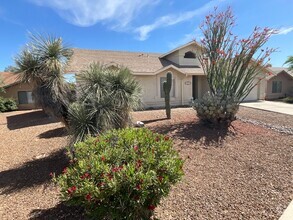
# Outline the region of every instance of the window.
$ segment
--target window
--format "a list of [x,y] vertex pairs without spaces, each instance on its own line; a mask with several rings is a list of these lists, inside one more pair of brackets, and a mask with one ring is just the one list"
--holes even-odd
[[185,53],[184,58],[193,59],[197,58],[196,57],[195,53],[194,53],[190,51],[189,51]]
[[273,81],[272,84],[272,93],[281,93],[282,91],[282,81]]
[[[165,92],[164,94],[163,83],[168,79],[165,77],[160,77],[160,96],[161,98],[165,98]],[[175,97],[175,80],[176,79],[172,78],[172,84],[170,92],[170,97]]]
[[28,91],[19,91],[18,94],[18,100],[19,104],[30,104],[34,103],[33,97],[32,96],[32,92]]

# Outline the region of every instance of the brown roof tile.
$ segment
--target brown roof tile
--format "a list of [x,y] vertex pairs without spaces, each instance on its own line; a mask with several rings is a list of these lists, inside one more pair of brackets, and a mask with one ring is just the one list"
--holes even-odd
[[4,85],[4,87],[6,87],[19,82],[19,77],[18,79],[19,74],[10,72],[0,72],[0,77],[3,81]]

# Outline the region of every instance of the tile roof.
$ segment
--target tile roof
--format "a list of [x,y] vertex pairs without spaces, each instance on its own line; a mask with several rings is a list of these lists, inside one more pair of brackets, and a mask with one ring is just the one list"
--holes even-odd
[[0,72],[0,77],[3,81],[4,87],[7,87],[8,86],[19,82],[19,74],[10,72]]
[[73,49],[74,52],[66,72],[78,72],[86,68],[90,63],[97,62],[108,65],[121,65],[127,67],[132,71],[134,75],[153,75],[160,70],[172,65],[177,67],[178,70],[185,74],[189,74],[202,73],[202,69],[198,67],[193,67],[179,66],[176,64],[163,58],[159,58],[161,54],[157,53],[137,52],[116,51],[104,50],[96,50],[78,49]]
[[288,68],[282,67],[269,67],[269,70],[271,70],[273,74],[267,77],[266,78],[266,79],[270,79],[274,77],[280,73],[280,72],[284,71],[289,74],[289,75],[293,77],[293,72],[288,70]]

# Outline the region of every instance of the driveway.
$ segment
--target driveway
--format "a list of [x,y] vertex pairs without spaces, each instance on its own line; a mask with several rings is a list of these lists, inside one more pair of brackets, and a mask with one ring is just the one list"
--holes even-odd
[[280,113],[284,114],[293,115],[293,104],[289,104],[281,102],[273,101],[258,101],[256,102],[251,102],[241,103],[241,106],[264,110],[269,111]]

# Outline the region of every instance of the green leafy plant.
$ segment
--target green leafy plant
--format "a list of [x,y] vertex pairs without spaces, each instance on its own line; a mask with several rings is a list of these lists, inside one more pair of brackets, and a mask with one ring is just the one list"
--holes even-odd
[[177,152],[172,148],[172,140],[165,136],[154,133],[147,129],[143,129],[127,128],[128,129],[113,130],[96,137],[90,137],[83,142],[80,142],[75,145],[75,157],[71,157],[71,165],[65,169],[63,173],[55,179],[61,188],[62,199],[73,205],[78,205],[83,206],[89,215],[95,219],[131,219],[135,220],[144,219],[149,219],[152,215],[154,210],[159,203],[162,197],[167,196],[172,185],[179,181],[183,174],[182,168],[183,162],[179,157]]
[[77,77],[78,85],[79,83],[77,94],[78,94],[78,98],[77,102],[71,105],[69,110],[70,130],[74,142],[81,141],[88,135],[95,135],[100,132],[115,128],[126,128],[130,123],[130,113],[133,109],[138,108],[140,104],[141,88],[139,84],[131,74],[130,70],[123,67],[112,68],[96,63],[92,63],[86,70],[81,72]]
[[[270,54],[275,50],[273,49],[262,49],[262,47],[268,40],[275,31],[269,28],[259,29],[261,28],[256,27],[251,35],[247,38],[240,39],[232,33],[235,22],[234,17],[230,8],[229,8],[224,12],[219,12],[219,14],[215,8],[215,12],[206,16],[205,22],[200,27],[203,34],[202,45],[200,53],[198,53],[198,58],[207,77],[207,81],[210,89],[210,96],[221,102],[226,102],[223,106],[234,105],[239,105],[257,84],[265,77],[264,73],[268,64]],[[201,119],[211,122],[223,122],[229,125],[228,121],[234,120],[235,117],[230,114],[226,114],[227,118],[218,117],[218,114],[213,114],[212,120],[209,120],[210,116],[206,116],[204,114],[197,114]],[[201,105],[193,106],[196,110],[201,111]]]
[[287,68],[291,71],[293,71],[293,56],[289,56],[284,64],[288,64],[289,67]]
[[163,87],[165,98],[165,102],[166,114],[168,119],[171,119],[171,114],[170,97],[170,93],[172,85],[172,75],[171,73],[167,73],[167,78],[166,76],[167,80],[163,83]]
[[11,98],[6,98],[0,97],[0,112],[12,111],[17,110],[17,104],[15,100]]

